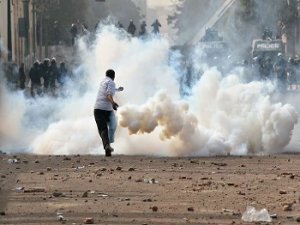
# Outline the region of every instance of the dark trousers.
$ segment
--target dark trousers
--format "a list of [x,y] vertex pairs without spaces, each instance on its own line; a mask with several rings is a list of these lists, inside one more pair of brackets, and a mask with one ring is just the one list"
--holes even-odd
[[110,114],[113,112],[111,111],[102,110],[98,109],[94,109],[94,116],[98,129],[99,134],[102,140],[103,145],[104,149],[108,143],[109,144],[108,128],[108,124],[110,120]]

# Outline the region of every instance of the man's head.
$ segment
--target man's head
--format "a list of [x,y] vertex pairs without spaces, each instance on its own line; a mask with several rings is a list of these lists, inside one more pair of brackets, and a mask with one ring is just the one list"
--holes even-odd
[[115,71],[111,69],[110,69],[106,71],[106,76],[111,78],[113,81],[115,77]]

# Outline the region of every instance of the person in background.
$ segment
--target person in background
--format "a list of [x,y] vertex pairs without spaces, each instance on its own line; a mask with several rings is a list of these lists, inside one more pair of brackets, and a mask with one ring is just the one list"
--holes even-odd
[[140,30],[139,35],[141,36],[145,36],[146,34],[146,26],[147,26],[145,21],[144,20],[140,26]]
[[160,29],[161,25],[159,21],[158,20],[157,18],[151,26],[153,27],[153,33],[155,34],[159,34],[160,33]]
[[66,80],[66,78],[68,71],[66,67],[65,62],[61,62],[59,68],[59,72],[58,83],[62,86],[63,86]]
[[134,36],[136,30],[136,26],[134,25],[133,20],[130,20],[130,22],[127,30],[129,34],[132,34],[130,35]]
[[76,24],[74,22],[71,26],[70,32],[71,34],[71,43],[73,47],[75,44],[76,39],[78,34],[78,29]]
[[53,96],[55,95],[56,83],[57,80],[59,76],[59,71],[57,67],[56,59],[53,57],[51,60],[49,71],[49,80],[50,90]]
[[41,69],[40,67],[41,76],[43,79],[44,93],[48,93],[50,80],[49,77],[50,60],[49,58],[45,58],[42,65],[41,63],[40,65]]
[[39,62],[38,60],[34,62],[33,66],[30,70],[29,75],[29,77],[31,81],[31,96],[34,97],[36,96],[36,92],[39,96],[41,93],[41,75]]
[[26,75],[25,74],[25,64],[23,63],[21,63],[19,69],[19,86],[21,90],[24,90],[25,88]]

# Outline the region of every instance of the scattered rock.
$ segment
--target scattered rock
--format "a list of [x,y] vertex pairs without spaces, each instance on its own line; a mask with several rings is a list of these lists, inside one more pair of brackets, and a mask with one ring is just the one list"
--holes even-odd
[[51,171],[53,169],[51,167],[47,167],[47,171]]
[[151,178],[149,179],[144,179],[144,183],[154,184],[158,184],[159,183],[156,179],[155,181],[155,178]]
[[158,211],[158,207],[157,206],[153,206],[152,209],[153,212],[157,212]]
[[94,219],[90,217],[91,218],[85,218],[84,220],[84,224],[94,224]]
[[123,168],[118,166],[116,169],[117,171],[121,171],[122,169]]
[[52,196],[53,195],[55,197],[64,197],[64,194],[61,192],[53,192]]
[[0,215],[3,216],[7,215],[6,214],[5,211],[0,211]]
[[300,223],[300,217],[298,217],[297,216],[296,221]]
[[87,198],[88,196],[88,191],[85,191],[82,196],[82,198]]
[[137,170],[134,168],[130,168],[127,170],[131,172]]
[[62,222],[66,220],[65,219],[62,213],[57,213],[57,219]]
[[288,203],[290,204],[286,204],[283,206],[283,210],[286,211],[292,211],[292,209],[293,203]]
[[17,187],[16,190],[16,192],[24,192],[24,187]]
[[24,193],[33,193],[42,192],[46,192],[45,188],[39,187],[36,187],[32,188],[24,189]]
[[272,214],[269,216],[273,219],[277,219],[278,218],[277,214]]
[[225,163],[217,162],[219,163],[213,162],[210,164],[217,166],[224,166],[222,167],[227,166],[227,163]]
[[287,191],[283,190],[281,190],[280,189],[279,194],[287,194]]
[[195,211],[194,210],[194,208],[192,207],[188,207],[188,209],[187,210],[191,212]]

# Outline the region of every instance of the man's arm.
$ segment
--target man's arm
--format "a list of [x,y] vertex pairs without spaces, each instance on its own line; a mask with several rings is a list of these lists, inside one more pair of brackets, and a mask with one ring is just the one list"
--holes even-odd
[[114,101],[112,95],[108,94],[110,95],[107,95],[107,98],[111,103],[114,110],[118,110],[116,109],[120,106],[115,102]]

